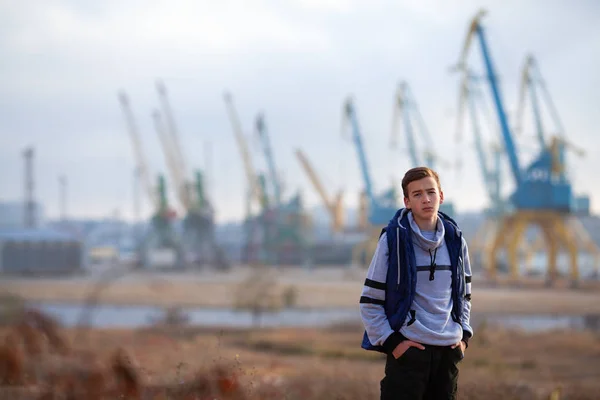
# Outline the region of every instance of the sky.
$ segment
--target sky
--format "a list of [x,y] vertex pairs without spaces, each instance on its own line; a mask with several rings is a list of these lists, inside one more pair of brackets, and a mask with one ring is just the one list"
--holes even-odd
[[[184,156],[189,169],[204,168],[208,176],[208,189],[220,222],[241,219],[245,211],[246,177],[223,99],[223,92],[230,91],[249,142],[255,168],[266,170],[266,162],[253,129],[256,114],[264,113],[277,168],[288,198],[300,190],[307,207],[322,203],[294,154],[297,147],[306,153],[330,193],[344,189],[346,205],[355,206],[363,183],[356,150],[347,131],[342,131],[342,105],[349,95],[354,100],[375,191],[383,191],[401,180],[404,171],[411,167],[403,129],[399,131],[399,148],[390,148],[394,92],[399,82],[406,81],[413,92],[433,143],[433,149],[448,165],[438,166],[445,196],[460,212],[483,208],[487,200],[470,130],[466,129],[457,141],[459,75],[450,71],[458,59],[471,18],[483,7],[489,11],[483,22],[510,122],[514,123],[521,70],[526,54],[534,53],[569,140],[587,151],[581,158],[569,152],[568,167],[576,192],[591,195],[593,213],[600,212],[600,188],[594,184],[600,161],[593,153],[600,145],[596,132],[600,91],[600,3],[590,0],[420,1],[288,0],[206,1],[184,0],[147,1],[3,0],[0,9],[0,202],[23,199],[23,148],[34,145],[35,195],[51,219],[60,215],[58,176],[67,176],[67,214],[74,218],[98,218],[118,214],[127,220],[134,217],[134,149],[116,94],[122,89],[128,94],[139,129],[150,175],[169,174],[150,114],[159,104],[154,82],[164,81],[179,130]],[[532,119],[525,117],[523,133],[517,137],[522,165],[537,151]],[[469,63],[476,72],[482,69],[479,46],[473,44]],[[487,142],[501,142],[494,119],[484,132]],[[504,193],[510,193],[513,179],[504,161]],[[141,215],[151,215],[151,203],[143,197]],[[420,134],[416,140],[421,152],[427,143]],[[462,168],[453,167],[460,158]]]

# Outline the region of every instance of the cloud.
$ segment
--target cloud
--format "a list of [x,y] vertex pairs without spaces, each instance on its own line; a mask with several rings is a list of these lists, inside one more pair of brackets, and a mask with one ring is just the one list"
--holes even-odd
[[[167,170],[149,112],[159,104],[153,84],[158,77],[165,80],[190,168],[211,165],[211,185],[221,220],[243,215],[245,178],[222,98],[223,90],[232,90],[246,133],[251,134],[256,113],[265,112],[278,168],[285,177],[288,194],[301,187],[309,205],[320,201],[292,153],[298,145],[308,154],[330,189],[345,188],[349,204],[357,204],[355,193],[363,186],[355,149],[340,133],[342,102],[350,93],[355,97],[368,158],[377,190],[383,190],[409,166],[406,149],[391,151],[388,146],[393,96],[398,80],[409,81],[434,140],[435,149],[450,159],[462,154],[466,168],[462,172],[444,171],[446,196],[454,199],[460,209],[481,207],[486,199],[474,151],[453,143],[458,79],[447,71],[455,63],[471,17],[481,5],[490,9],[485,24],[508,112],[514,113],[519,72],[525,52],[535,52],[564,123],[575,141],[597,145],[595,113],[599,42],[596,3],[583,1],[576,7],[557,1],[416,2],[332,0],[266,1],[81,1],[51,0],[43,2],[4,2],[0,7],[0,52],[3,57],[0,108],[0,190],[8,199],[21,196],[21,175],[12,171],[21,169],[20,148],[35,143],[39,160],[37,171],[38,191],[51,215],[58,215],[57,176],[65,172],[70,178],[70,208],[74,214],[105,215],[117,207],[130,216],[134,158],[131,144],[116,96],[119,89],[127,90],[141,131],[152,174]],[[574,182],[583,190],[599,162],[589,157],[571,161],[579,168]],[[252,147],[257,169],[266,166],[257,146]],[[209,143],[213,154],[207,161],[204,148]],[[474,48],[472,62],[478,66],[478,48]],[[600,210],[599,193],[593,199],[594,208]]]

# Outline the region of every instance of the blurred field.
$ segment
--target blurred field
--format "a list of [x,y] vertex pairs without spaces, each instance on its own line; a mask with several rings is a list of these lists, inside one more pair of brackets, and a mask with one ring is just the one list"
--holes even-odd
[[[11,325],[5,325],[0,331],[3,344],[0,348],[0,398],[23,399],[112,399],[117,398],[140,399],[306,399],[357,399],[378,399],[379,382],[383,372],[384,361],[381,355],[359,349],[362,329],[359,325],[338,326],[325,329],[212,329],[170,325],[158,325],[140,330],[88,330],[63,329],[43,315],[31,311],[23,317],[13,317]],[[530,334],[482,326],[472,340],[465,359],[461,362],[460,399],[548,399],[551,392],[560,393],[560,399],[597,399],[600,392],[600,339],[589,333],[559,331],[540,334]]]
[[[249,269],[238,268],[228,273],[205,272],[194,274],[129,273],[112,281],[106,282],[95,276],[67,279],[29,279],[5,277],[0,281],[0,291],[13,294],[29,300],[79,302],[96,292],[99,303],[112,304],[171,306],[230,307],[234,302],[233,293],[251,277]],[[473,285],[473,310],[481,313],[546,314],[550,313],[580,315],[585,314],[600,314],[600,290],[585,287],[580,289],[571,289],[564,285],[552,288],[546,288],[534,282],[522,283],[520,287],[502,286],[492,287],[475,279]],[[270,271],[273,283],[272,291],[278,294],[293,288],[295,295],[295,306],[309,308],[336,307],[357,307],[365,272],[361,270],[346,270],[339,268],[313,271],[295,270]]]

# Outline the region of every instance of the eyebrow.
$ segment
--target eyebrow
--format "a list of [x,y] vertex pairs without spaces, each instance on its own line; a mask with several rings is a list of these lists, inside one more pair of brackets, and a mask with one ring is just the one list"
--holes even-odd
[[[412,194],[416,194],[421,192],[424,190],[418,189],[420,190],[416,190],[411,192]],[[431,187],[426,189],[425,190],[425,191],[429,191],[437,189],[435,187]]]

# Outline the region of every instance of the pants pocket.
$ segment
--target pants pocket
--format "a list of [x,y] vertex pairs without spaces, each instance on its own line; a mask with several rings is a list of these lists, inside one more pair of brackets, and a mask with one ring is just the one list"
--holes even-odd
[[462,361],[464,357],[464,354],[460,346],[458,346],[453,349],[450,348],[451,352],[451,358],[454,363],[458,363]]
[[399,362],[406,358],[410,358],[410,353],[415,350],[412,346],[410,347],[408,347],[406,351],[401,355],[397,358],[395,360]]

